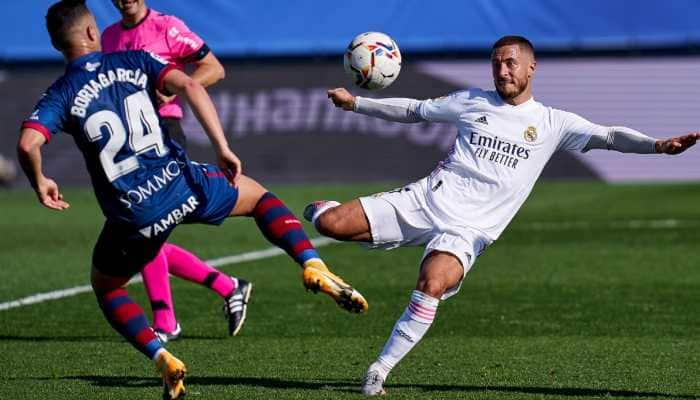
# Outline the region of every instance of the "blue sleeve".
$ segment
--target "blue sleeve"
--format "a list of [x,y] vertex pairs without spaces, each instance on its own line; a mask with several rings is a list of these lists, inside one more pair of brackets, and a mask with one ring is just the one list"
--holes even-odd
[[37,104],[31,115],[23,121],[22,128],[29,128],[34,129],[43,134],[48,142],[51,140],[52,136],[64,130],[68,117],[69,110],[59,89],[54,85],[47,90]]
[[155,88],[162,92],[166,92],[163,86],[163,79],[169,71],[176,68],[176,65],[168,62],[154,53],[143,51],[138,52],[139,62],[149,78],[149,82],[153,82]]

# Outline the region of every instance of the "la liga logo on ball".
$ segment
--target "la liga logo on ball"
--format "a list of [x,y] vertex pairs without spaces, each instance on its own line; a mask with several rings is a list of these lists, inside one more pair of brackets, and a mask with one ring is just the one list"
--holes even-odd
[[355,37],[348,46],[344,58],[344,64],[345,72],[355,84],[361,88],[371,90],[379,90],[387,87],[393,83],[400,73],[402,57],[398,46],[394,40],[386,34],[378,32],[366,32]]

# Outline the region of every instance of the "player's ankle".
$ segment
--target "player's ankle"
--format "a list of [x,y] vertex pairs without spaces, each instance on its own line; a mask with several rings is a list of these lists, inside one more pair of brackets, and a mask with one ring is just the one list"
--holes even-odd
[[156,364],[156,365],[159,369],[162,363],[160,360],[167,355],[169,355],[169,352],[163,347],[162,347],[156,351],[153,356],[152,359]]
[[170,333],[176,331],[178,326],[176,321],[174,319],[172,322],[168,321],[169,322],[155,321],[152,325],[153,330],[158,330],[164,332]]
[[327,266],[326,265],[322,259],[318,258],[312,258],[303,262],[302,267],[303,268],[311,267],[323,270],[328,270]]
[[389,366],[380,359],[377,359],[376,361],[369,366],[368,371],[373,371],[371,370],[377,371],[383,380],[386,381],[388,375],[391,371],[392,367]]

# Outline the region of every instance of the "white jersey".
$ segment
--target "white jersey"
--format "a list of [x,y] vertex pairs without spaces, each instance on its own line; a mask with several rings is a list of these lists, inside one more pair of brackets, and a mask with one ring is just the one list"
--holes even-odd
[[552,154],[558,150],[582,150],[592,136],[606,137],[610,128],[594,124],[575,114],[547,107],[531,99],[522,104],[515,106],[503,102],[497,92],[469,89],[443,97],[418,102],[415,112],[426,121],[454,123],[458,130],[456,141],[446,160],[440,163],[431,179],[427,203],[432,212],[444,221],[454,226],[476,229],[492,240],[496,240],[504,230],[531,192],[536,181]]

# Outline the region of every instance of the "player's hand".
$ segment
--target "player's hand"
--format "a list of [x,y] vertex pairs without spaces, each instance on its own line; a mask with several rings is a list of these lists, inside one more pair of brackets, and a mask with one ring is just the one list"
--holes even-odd
[[344,88],[335,88],[327,91],[327,95],[331,100],[335,106],[343,109],[347,111],[353,111],[355,107],[355,97],[351,94]]
[[156,91],[156,95],[158,103],[159,104],[163,104],[172,102],[175,99],[176,95],[167,95],[157,90]]
[[242,173],[242,165],[240,159],[229,149],[227,148],[218,153],[218,165],[223,171],[225,173],[230,184],[234,186],[237,186],[238,181]]
[[656,149],[657,153],[660,153],[672,155],[679,154],[696,144],[697,141],[700,140],[700,132],[696,132],[685,135],[656,141]]
[[41,204],[50,209],[61,211],[70,207],[69,203],[63,200],[63,196],[60,192],[57,184],[54,180],[44,177],[37,182],[36,193]]

